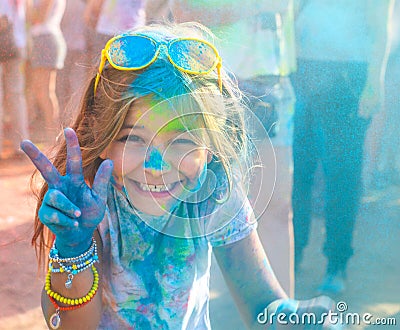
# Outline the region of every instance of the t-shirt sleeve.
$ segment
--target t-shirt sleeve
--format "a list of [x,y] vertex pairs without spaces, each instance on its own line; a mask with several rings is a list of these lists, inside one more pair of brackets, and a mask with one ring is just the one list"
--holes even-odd
[[247,196],[241,188],[237,187],[232,189],[231,193],[227,201],[221,204],[217,204],[216,207],[207,224],[207,238],[210,244],[214,247],[230,244],[240,240],[248,236],[251,232],[257,228],[257,224],[254,213]]

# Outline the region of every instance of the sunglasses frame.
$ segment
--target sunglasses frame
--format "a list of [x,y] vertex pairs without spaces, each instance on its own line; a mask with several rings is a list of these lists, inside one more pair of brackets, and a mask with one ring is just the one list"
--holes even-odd
[[[166,54],[169,61],[179,71],[191,74],[208,74],[215,69],[217,69],[218,77],[218,85],[221,92],[222,92],[222,82],[221,75],[222,59],[214,45],[205,40],[194,38],[177,38],[164,42],[158,41],[148,36],[140,34],[123,34],[114,37],[109,40],[101,52],[101,59],[95,81],[94,89],[94,93],[96,93],[97,87],[100,80],[101,74],[104,68],[107,59],[113,68],[122,71],[134,71],[143,69],[153,64],[160,54],[162,48],[166,48]],[[151,60],[143,66],[137,67],[125,67],[115,64],[110,57],[108,50],[109,50],[114,41],[131,36],[144,38],[150,40],[155,45],[156,49],[155,53]],[[169,50],[172,45],[177,42],[186,40],[191,41],[196,41],[204,44],[210,47],[213,51],[216,57],[216,58],[213,64],[208,70],[200,72],[198,71],[185,69],[174,62],[169,53]]]

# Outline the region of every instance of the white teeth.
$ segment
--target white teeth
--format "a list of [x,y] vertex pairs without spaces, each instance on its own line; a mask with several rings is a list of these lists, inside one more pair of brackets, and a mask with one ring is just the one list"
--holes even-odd
[[144,191],[157,192],[162,192],[170,190],[172,188],[173,184],[163,185],[149,185],[141,183],[139,183],[140,188]]

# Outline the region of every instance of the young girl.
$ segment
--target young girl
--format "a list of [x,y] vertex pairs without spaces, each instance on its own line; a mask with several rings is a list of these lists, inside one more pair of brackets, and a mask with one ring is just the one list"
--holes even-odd
[[210,258],[213,251],[245,323],[250,327],[268,324],[267,314],[275,311],[320,314],[330,308],[331,302],[325,297],[303,302],[288,299],[274,275],[256,232],[256,222],[246,196],[245,181],[249,150],[240,93],[221,67],[222,61],[213,45],[204,39],[212,37],[205,28],[195,23],[182,25],[145,27],[113,38],[105,46],[98,72],[87,87],[80,113],[72,128],[64,129],[65,141],[60,146],[53,165],[30,141],[23,141],[21,147],[38,169],[46,181],[42,188],[36,214],[34,242],[38,240],[42,262],[49,247],[49,265],[42,297],[42,305],[46,321],[51,328],[152,329],[209,329],[210,325],[208,313]]

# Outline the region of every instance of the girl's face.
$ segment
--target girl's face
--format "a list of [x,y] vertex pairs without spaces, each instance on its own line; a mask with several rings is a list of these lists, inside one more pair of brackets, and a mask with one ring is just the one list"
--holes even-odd
[[189,194],[199,189],[206,176],[207,164],[211,159],[211,155],[205,146],[199,144],[193,133],[201,134],[204,129],[200,128],[195,115],[185,118],[185,126],[176,115],[167,102],[157,104],[148,97],[144,97],[134,101],[121,129],[116,139],[111,143],[102,156],[114,161],[114,170],[113,177],[117,186],[121,189],[124,187],[133,206],[143,213],[159,216],[173,210],[176,205]]

